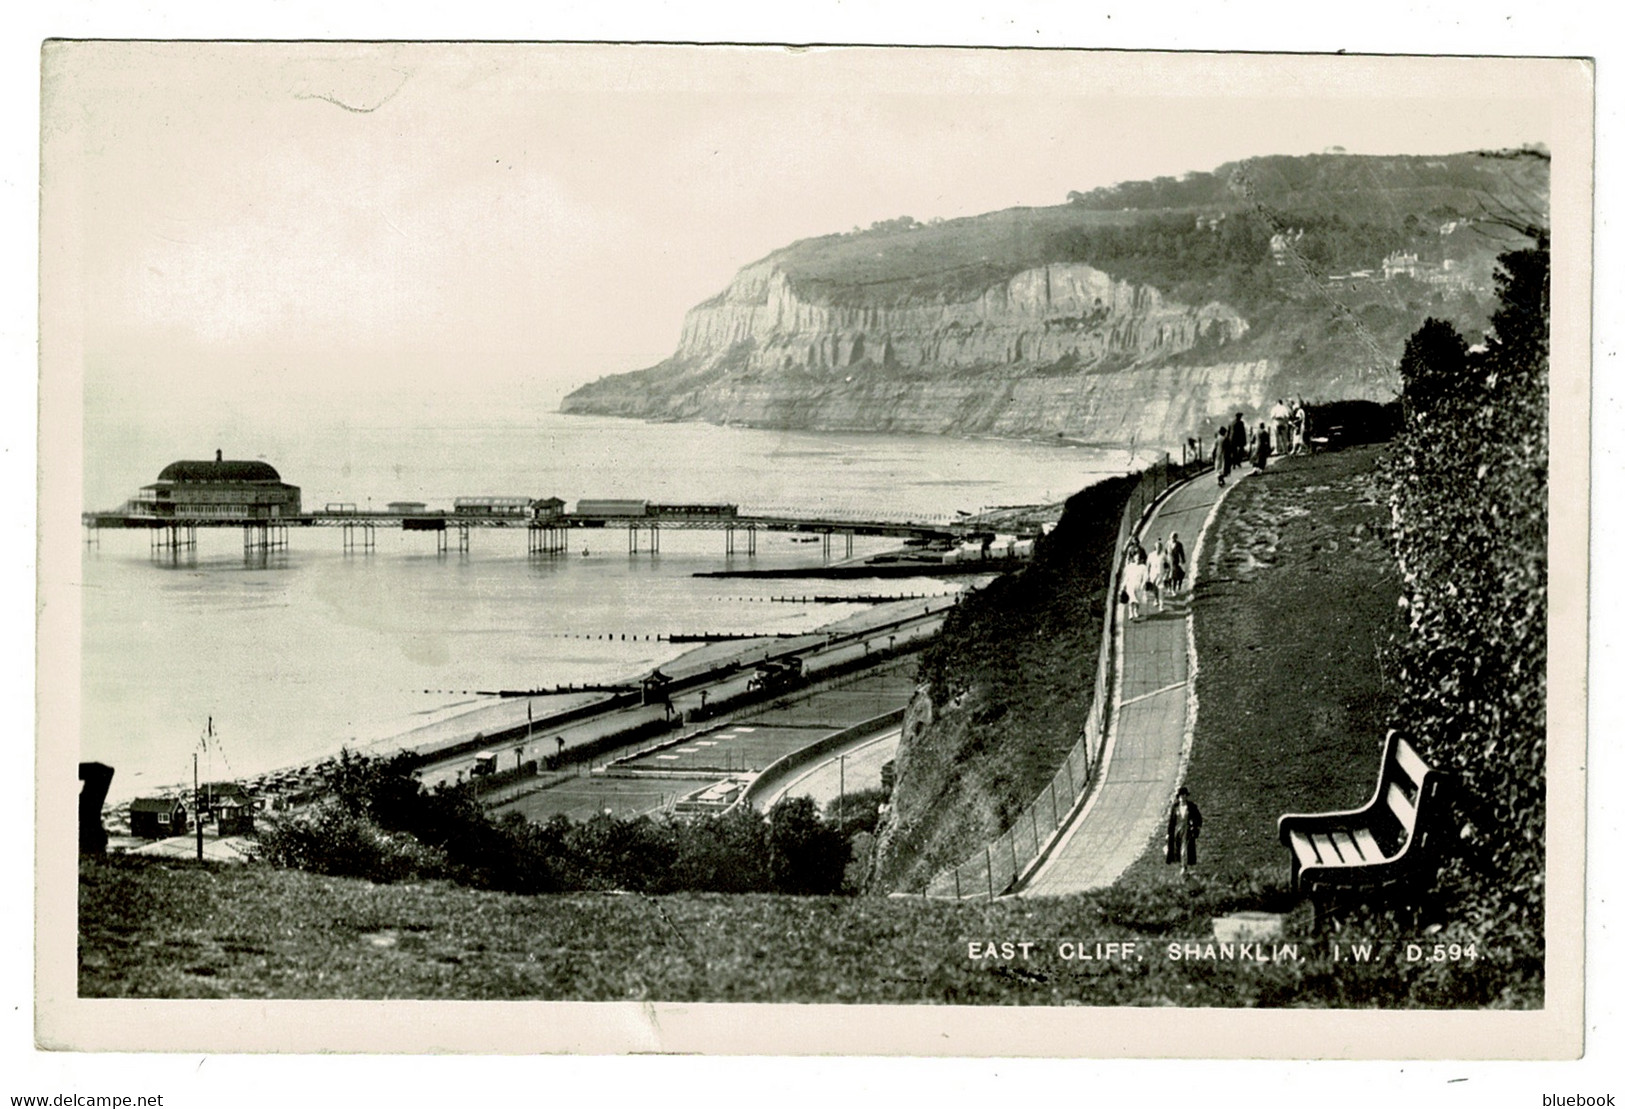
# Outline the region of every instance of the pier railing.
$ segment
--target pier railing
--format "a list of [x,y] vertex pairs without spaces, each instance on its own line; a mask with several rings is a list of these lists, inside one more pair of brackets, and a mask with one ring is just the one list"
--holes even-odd
[[937,874],[927,886],[927,897],[962,899],[991,899],[1007,893],[1042,861],[1064,831],[1075,809],[1094,784],[1111,721],[1113,680],[1116,664],[1117,598],[1123,552],[1130,536],[1136,533],[1155,503],[1177,484],[1207,467],[1188,450],[1180,463],[1166,457],[1142,471],[1119,520],[1107,590],[1101,645],[1095,670],[1091,706],[1081,733],[1050,781],[999,836],[964,861]]

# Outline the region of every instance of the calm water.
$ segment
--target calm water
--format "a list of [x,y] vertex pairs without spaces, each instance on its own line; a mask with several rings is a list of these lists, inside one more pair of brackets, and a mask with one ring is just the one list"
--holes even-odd
[[[527,557],[524,530],[476,530],[469,555],[435,553],[434,536],[379,529],[375,553],[345,553],[338,529],[292,529],[289,549],[254,563],[245,560],[239,529],[204,530],[194,553],[154,555],[145,532],[109,532],[84,550],[83,756],[116,766],[115,799],[190,777],[190,759],[209,716],[218,736],[204,773],[246,775],[331,753],[344,744],[378,739],[477,700],[474,691],[608,680],[636,674],[687,648],[637,637],[698,631],[773,632],[806,630],[858,611],[857,606],[768,603],[776,595],[944,591],[942,582],[828,582],[695,579],[693,572],[727,565],[721,533],[665,531],[660,555],[628,555],[625,531],[573,532],[568,556]],[[302,490],[305,507],[415,499],[444,508],[458,495],[614,497],[738,503],[745,512],[773,510],[930,519],[987,506],[1057,500],[1126,463],[1124,455],[1081,449],[920,437],[790,433],[489,411],[439,411],[372,420],[306,421],[298,434],[258,429],[249,450],[232,441],[175,442],[213,429],[166,427],[98,435],[94,416],[87,424],[86,507],[112,507],[177,457],[264,457]],[[754,560],[736,554],[732,566],[821,565],[821,546],[763,534]],[[859,539],[856,554],[891,548],[893,540]]]

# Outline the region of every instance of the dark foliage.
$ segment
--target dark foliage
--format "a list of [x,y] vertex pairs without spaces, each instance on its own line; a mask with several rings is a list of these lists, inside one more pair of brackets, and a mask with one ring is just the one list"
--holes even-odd
[[1118,520],[1136,481],[1125,476],[1097,483],[1070,497],[1058,526],[1038,543],[1032,564],[1019,573],[1003,575],[953,608],[940,635],[922,655],[918,676],[940,708],[971,685],[986,688],[993,698],[983,711],[990,719],[1002,716],[1008,706],[1005,697],[1014,694],[1031,663],[1019,645],[1050,642],[1048,653],[1058,653],[1053,644],[1057,638],[1069,640],[1091,627],[1098,636],[1100,603],[1111,567]]
[[826,894],[840,891],[851,850],[850,839],[822,820],[815,802],[806,797],[787,797],[774,805],[769,815],[768,855],[773,886],[778,892],[797,894]]
[[1384,404],[1366,400],[1343,400],[1308,406],[1311,435],[1318,439],[1327,439],[1326,446],[1335,449],[1361,444],[1386,442],[1395,438],[1404,426],[1400,402]]
[[690,821],[647,817],[620,818],[605,813],[580,824],[560,816],[538,826],[513,815],[499,822],[490,819],[467,785],[426,791],[410,774],[415,764],[411,757],[370,758],[345,752],[328,774],[329,799],[308,813],[282,823],[261,835],[259,856],[275,865],[380,882],[442,877],[475,888],[520,893],[590,890],[839,893],[853,835],[864,829],[862,820],[826,824],[808,799],[780,802],[769,821],[754,811],[736,811],[719,818]]
[[1462,828],[1444,888],[1462,904],[1462,917],[1480,928],[1518,936],[1538,951],[1544,909],[1547,481],[1548,253],[1545,242],[1505,255],[1497,279],[1500,301],[1484,351],[1470,354],[1449,328],[1432,321],[1413,337],[1401,367],[1406,393],[1406,425],[1395,473],[1394,513],[1396,554],[1402,572],[1409,627],[1396,653],[1402,700],[1395,726],[1432,760],[1452,772]]
[[826,807],[825,819],[844,834],[850,836],[862,832],[875,833],[879,821],[881,806],[886,802],[888,795],[886,791],[876,788],[848,792],[842,797],[831,801]]

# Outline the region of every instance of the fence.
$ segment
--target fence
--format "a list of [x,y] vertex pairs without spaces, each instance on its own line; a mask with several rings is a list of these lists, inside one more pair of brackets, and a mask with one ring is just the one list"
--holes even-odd
[[1120,519],[1106,594],[1107,605],[1090,709],[1082,733],[1051,780],[1002,833],[979,852],[934,876],[925,891],[929,897],[964,899],[994,898],[1007,892],[1042,859],[1075,808],[1093,784],[1110,721],[1112,680],[1115,664],[1116,601],[1123,550],[1153,504],[1174,485],[1207,467],[1194,450],[1186,449],[1181,463],[1173,463],[1167,456],[1141,472]]

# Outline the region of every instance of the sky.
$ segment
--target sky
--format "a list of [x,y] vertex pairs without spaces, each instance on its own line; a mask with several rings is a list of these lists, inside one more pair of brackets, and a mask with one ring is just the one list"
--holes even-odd
[[1472,60],[1388,61],[1374,82],[1369,61],[1246,58],[972,50],[197,42],[57,44],[44,52],[44,239],[67,239],[63,326],[81,339],[87,403],[125,409],[183,393],[196,404],[265,397],[293,407],[444,388],[508,393],[548,404],[588,379],[654,364],[675,348],[685,310],[722,289],[741,266],[793,241],[907,214],[921,220],[1063,201],[1068,191],[1201,169],[1250,155],[1324,151],[1437,153],[1546,140],[1547,103],[1516,85],[1464,96],[1484,65]]

